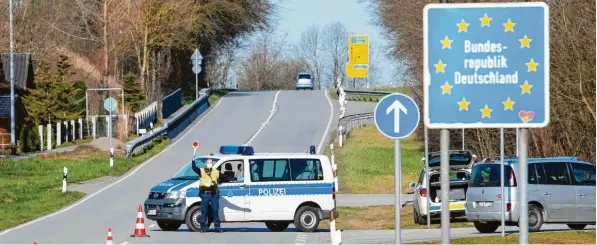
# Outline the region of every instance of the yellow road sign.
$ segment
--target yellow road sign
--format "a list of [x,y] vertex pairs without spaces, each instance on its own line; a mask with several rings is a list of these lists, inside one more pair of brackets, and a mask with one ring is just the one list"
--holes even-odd
[[369,44],[367,35],[349,35],[348,41],[349,45],[349,63],[358,64],[368,64],[369,54]]
[[346,65],[346,76],[349,78],[364,78],[368,77],[369,63],[369,44],[367,35],[348,35],[348,61]]

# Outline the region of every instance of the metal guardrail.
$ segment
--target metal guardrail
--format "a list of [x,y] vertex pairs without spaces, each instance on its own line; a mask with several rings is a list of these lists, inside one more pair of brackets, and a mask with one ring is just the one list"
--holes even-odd
[[364,113],[348,115],[343,117],[339,119],[338,128],[339,129],[338,133],[342,135],[344,137],[354,128],[361,127],[367,125],[373,124],[374,122],[374,113],[370,112],[371,113]]
[[[344,91],[346,95],[347,100],[360,100],[360,98],[365,98],[365,100],[367,100],[377,102],[382,98],[387,95],[392,93],[393,92],[380,91],[358,90],[350,90],[344,89]],[[412,89],[411,87],[411,92],[415,100],[420,101],[420,96],[413,87]]]
[[173,118],[167,123],[161,127],[157,128],[146,134],[125,144],[125,154],[129,157],[142,153],[142,151],[156,139],[161,136],[166,136],[171,139],[173,139],[186,129],[192,122],[209,108],[208,98],[211,94],[211,88],[201,89],[199,99],[194,102],[181,113]]

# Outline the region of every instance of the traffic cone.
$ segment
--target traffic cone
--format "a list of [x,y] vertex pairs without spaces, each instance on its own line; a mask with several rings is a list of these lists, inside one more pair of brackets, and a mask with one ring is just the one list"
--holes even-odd
[[139,205],[138,208],[138,215],[136,221],[136,227],[133,235],[130,236],[133,237],[148,237],[150,236],[146,234],[146,232],[144,224],[144,218],[143,214],[142,205]]
[[33,245],[37,245],[37,242],[33,242]]
[[106,242],[107,245],[112,245],[113,243],[112,231],[110,227],[108,230],[107,242],[106,240],[107,244]]

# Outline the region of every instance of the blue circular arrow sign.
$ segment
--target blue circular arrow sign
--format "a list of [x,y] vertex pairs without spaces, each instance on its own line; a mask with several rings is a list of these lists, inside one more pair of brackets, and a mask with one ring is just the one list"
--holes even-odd
[[420,113],[417,105],[413,99],[401,93],[393,93],[382,98],[375,107],[374,116],[375,123],[380,132],[388,138],[399,139],[407,137],[414,132],[418,125],[420,120]]

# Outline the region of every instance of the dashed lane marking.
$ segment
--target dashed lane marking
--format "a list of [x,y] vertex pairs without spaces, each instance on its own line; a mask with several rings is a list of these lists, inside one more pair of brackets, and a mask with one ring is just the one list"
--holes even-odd
[[276,110],[278,96],[281,91],[279,91],[275,94],[274,98],[272,108],[269,116],[264,123],[262,123],[260,127],[251,137],[244,145],[247,146],[255,139],[267,124],[271,121],[277,110],[277,108]]
[[307,244],[307,234],[302,232],[298,232],[295,241],[295,245],[303,245]]

